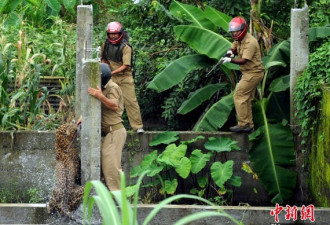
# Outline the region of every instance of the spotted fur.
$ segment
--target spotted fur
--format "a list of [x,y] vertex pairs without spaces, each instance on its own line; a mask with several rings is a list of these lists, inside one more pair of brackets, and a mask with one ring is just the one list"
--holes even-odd
[[48,213],[56,212],[56,211],[63,215],[68,215],[78,207],[81,202],[84,190],[84,187],[79,185],[80,165],[80,160],[79,153],[77,149],[72,142],[75,137],[77,130],[77,125],[73,124],[63,124],[57,129],[56,134],[55,146],[56,160],[56,182],[52,192],[52,195],[49,202],[47,203],[47,207]]

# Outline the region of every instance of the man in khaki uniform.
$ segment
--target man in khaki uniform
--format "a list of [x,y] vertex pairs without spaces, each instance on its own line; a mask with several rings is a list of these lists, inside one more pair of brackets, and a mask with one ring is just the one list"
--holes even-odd
[[[227,52],[227,57],[224,58],[224,63],[232,62],[240,65],[240,69],[242,73],[242,77],[237,85],[234,97],[234,102],[237,115],[238,124],[235,126],[230,128],[230,131],[235,132],[250,132],[254,130],[254,126],[252,112],[252,104],[257,86],[263,78],[264,74],[264,69],[262,64],[260,48],[258,42],[251,34],[247,33],[247,29],[248,27],[246,21],[240,17],[234,17],[229,24],[229,30],[232,34],[233,39],[235,40],[231,47]],[[234,55],[238,55],[238,58],[234,58]]]
[[101,63],[102,79],[102,90],[100,87],[94,88],[88,88],[88,93],[92,96],[100,100],[101,104],[101,121],[102,141],[101,160],[102,170],[107,186],[111,191],[120,190],[120,172],[122,171],[121,164],[122,150],[125,143],[127,134],[122,122],[122,115],[124,107],[123,103],[124,99],[121,90],[118,85],[111,80],[111,73],[108,65],[104,63]]
[[107,38],[105,42],[102,47],[101,54],[101,62],[106,63],[110,66],[112,77],[112,81],[117,84],[121,89],[123,93],[124,98],[124,102],[127,114],[131,127],[138,133],[144,133],[143,126],[139,105],[136,97],[135,90],[134,80],[132,74],[132,48],[124,36],[124,30],[122,26],[119,22],[110,22],[107,27]]

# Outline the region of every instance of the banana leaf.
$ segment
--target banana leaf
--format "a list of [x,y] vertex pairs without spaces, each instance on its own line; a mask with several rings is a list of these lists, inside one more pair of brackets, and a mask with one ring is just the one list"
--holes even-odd
[[267,65],[267,63],[276,61],[282,63],[281,66],[286,66],[290,61],[290,41],[288,40],[281,42],[272,47],[270,51],[269,52],[268,56],[264,57],[263,60],[263,65]]
[[250,141],[254,141],[249,153],[249,157],[252,163],[254,169],[257,173],[265,188],[269,195],[273,197],[271,201],[273,203],[277,203],[282,204],[291,197],[296,184],[296,173],[286,167],[295,165],[295,159],[293,137],[290,129],[280,124],[272,124],[268,122],[265,112],[268,99],[261,99],[259,106],[263,116],[264,122],[263,126],[259,127],[256,131],[249,136]]
[[282,76],[272,81],[272,83],[270,85],[269,90],[273,92],[279,92],[284,91],[288,89],[289,89],[290,85],[290,75],[284,75],[286,76]]
[[212,7],[208,6],[206,6],[205,9],[205,14],[209,20],[213,22],[217,27],[221,27],[224,31],[228,31],[228,26],[231,19],[231,17],[221,12],[220,12]]
[[148,84],[147,88],[155,90],[158,92],[164,91],[176,85],[182,81],[188,73],[198,68],[206,67],[211,65],[212,63],[208,57],[201,55],[194,54],[196,55],[191,55],[182,57],[170,63],[162,72],[155,76],[153,80]]
[[228,84],[225,83],[220,83],[216,84],[210,84],[197,90],[189,95],[189,98],[185,101],[184,101],[178,110],[177,113],[182,114],[186,114],[194,109],[204,102],[206,100],[210,99],[213,95],[216,92],[223,88]]
[[181,3],[174,1],[173,0],[170,6],[170,11],[173,16],[181,18],[183,17],[191,22],[195,25],[201,27],[214,31],[218,30],[214,23],[211,22],[207,16],[201,9],[194,6]]
[[309,28],[309,39],[310,43],[311,41],[315,41],[319,38],[324,38],[330,36],[330,27],[312,27],[314,28]]
[[196,131],[216,131],[223,126],[228,119],[229,116],[234,106],[233,95],[234,91],[232,93],[224,97],[216,103],[212,105],[212,106],[206,113],[200,121],[194,128],[193,130]]
[[178,39],[188,44],[192,48],[199,53],[206,55],[217,60],[221,58],[231,45],[232,44],[221,35],[210,30],[201,27],[190,25],[179,25],[174,27],[174,31]]

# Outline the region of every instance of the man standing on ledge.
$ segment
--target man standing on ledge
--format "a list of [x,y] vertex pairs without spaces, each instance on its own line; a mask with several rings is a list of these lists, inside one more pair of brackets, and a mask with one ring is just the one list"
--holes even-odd
[[[251,34],[247,33],[248,26],[245,20],[241,17],[234,17],[229,24],[229,30],[231,33],[234,41],[231,47],[227,52],[227,57],[224,58],[224,63],[232,62],[232,63],[240,65],[240,69],[242,73],[242,77],[237,85],[234,97],[234,102],[237,115],[238,124],[236,126],[230,127],[230,131],[235,132],[251,132],[254,130],[254,126],[252,112],[252,104],[257,86],[264,76],[264,68],[262,64],[260,48],[258,42]],[[238,55],[238,58],[234,58],[234,55]]]
[[121,89],[124,97],[124,103],[129,121],[132,128],[138,133],[144,133],[142,120],[139,105],[136,97],[132,66],[133,50],[131,46],[128,42],[128,37],[126,37],[125,32],[122,26],[119,22],[112,22],[107,25],[107,38],[104,43],[102,47],[101,54],[101,62],[106,63],[110,66],[112,77],[112,81],[118,85]]

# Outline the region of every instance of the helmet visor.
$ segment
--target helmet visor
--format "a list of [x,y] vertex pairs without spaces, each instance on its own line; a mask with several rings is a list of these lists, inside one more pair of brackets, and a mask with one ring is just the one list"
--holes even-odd
[[245,25],[244,23],[239,23],[232,21],[229,23],[229,32],[238,31],[243,30]]

